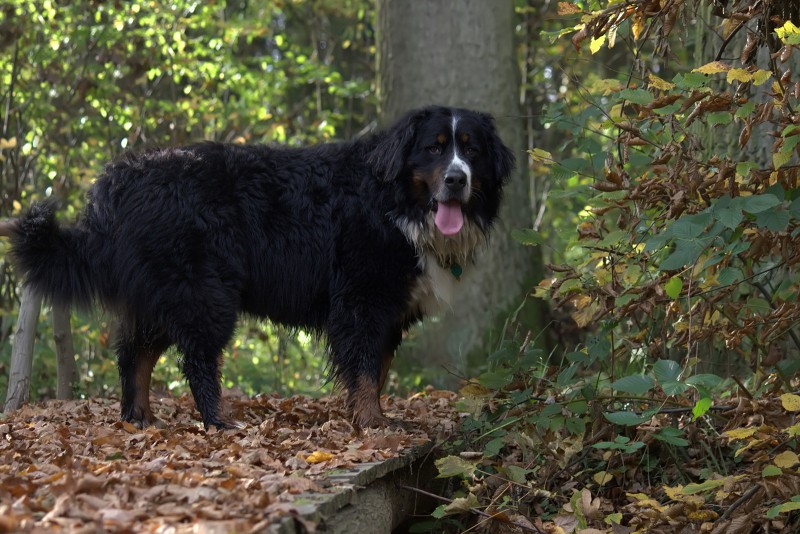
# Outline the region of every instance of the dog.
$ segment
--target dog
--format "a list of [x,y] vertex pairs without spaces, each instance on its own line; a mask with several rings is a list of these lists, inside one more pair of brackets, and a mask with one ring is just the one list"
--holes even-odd
[[150,408],[149,391],[152,369],[164,350],[176,345],[182,356],[181,365],[205,427],[232,428],[238,425],[221,415],[220,363],[222,351],[233,335],[240,312],[326,335],[333,381],[346,389],[348,408],[358,428],[387,425],[378,399],[404,330],[449,302],[465,271],[470,270],[497,217],[503,190],[515,166],[514,154],[500,140],[490,115],[464,109],[434,106],[411,111],[386,130],[359,140],[296,148],[211,142],[126,154],[108,165],[90,190],[86,206],[76,225],[64,227],[56,222],[53,202],[36,203],[11,229],[11,256],[26,284],[51,302],[88,308],[97,304],[120,318],[115,349],[121,383],[121,418],[140,427],[158,423]]

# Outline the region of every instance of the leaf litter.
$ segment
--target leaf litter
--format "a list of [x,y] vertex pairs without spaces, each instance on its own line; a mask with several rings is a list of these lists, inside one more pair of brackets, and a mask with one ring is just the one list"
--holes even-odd
[[165,423],[165,428],[150,427],[141,429],[119,419],[119,402],[108,399],[52,401],[26,406],[0,420],[0,532],[151,532],[155,533],[260,531],[288,516],[299,516],[293,500],[301,493],[333,491],[325,475],[329,470],[389,459],[455,429],[454,393],[432,391],[406,399],[383,396],[386,416],[396,421],[414,421],[403,428],[354,430],[347,417],[342,399],[326,398],[228,395],[225,402],[231,417],[246,424],[243,429],[230,431],[204,430],[197,420],[193,402],[188,396],[153,399],[154,414]]

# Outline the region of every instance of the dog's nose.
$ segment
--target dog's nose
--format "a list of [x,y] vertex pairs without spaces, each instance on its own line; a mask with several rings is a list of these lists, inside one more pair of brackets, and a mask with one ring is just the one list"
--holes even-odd
[[446,172],[444,180],[446,186],[449,190],[453,192],[457,192],[463,189],[467,182],[467,177],[465,172],[461,170],[453,169]]

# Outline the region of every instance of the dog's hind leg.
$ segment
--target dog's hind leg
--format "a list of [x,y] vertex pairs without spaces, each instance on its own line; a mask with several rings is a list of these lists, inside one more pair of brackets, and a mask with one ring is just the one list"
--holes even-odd
[[121,380],[121,419],[141,428],[151,425],[164,426],[151,412],[149,393],[152,371],[159,357],[170,345],[168,338],[162,334],[157,334],[133,327],[122,326],[119,330],[116,349],[119,375]]

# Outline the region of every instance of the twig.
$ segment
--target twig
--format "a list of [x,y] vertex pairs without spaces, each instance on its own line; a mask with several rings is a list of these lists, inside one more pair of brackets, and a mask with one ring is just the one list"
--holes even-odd
[[762,487],[759,483],[753,486],[731,505],[722,515],[718,521],[722,521],[728,519],[736,509],[742,505],[755,495]]
[[[468,508],[471,512],[489,519],[494,519],[519,528],[529,532],[533,532],[537,534],[545,534],[543,531],[534,526],[532,527],[520,524],[507,519],[498,519],[502,512],[491,514],[475,508]],[[397,484],[399,488],[418,493],[447,503],[452,504],[453,500],[447,498],[418,488],[401,484]]]

